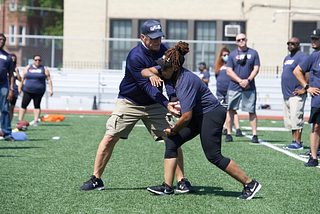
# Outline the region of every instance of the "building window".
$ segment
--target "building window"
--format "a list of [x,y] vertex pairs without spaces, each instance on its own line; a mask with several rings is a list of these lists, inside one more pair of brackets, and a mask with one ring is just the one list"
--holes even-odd
[[26,33],[25,30],[25,26],[19,26],[19,36],[23,36],[21,37],[19,37],[18,40],[19,45],[25,45],[25,37],[24,37]]
[[[215,44],[202,43],[196,43],[194,47],[194,66],[193,70],[197,70],[198,64],[201,62],[205,62],[207,66],[207,68],[212,67],[214,66],[215,60]],[[216,39],[216,22],[212,21],[196,21],[195,24],[195,40],[211,41],[215,41]]]
[[9,44],[11,45],[15,45],[16,43],[16,38],[14,37],[16,34],[16,26],[14,25],[10,25],[9,28]]
[[[292,35],[293,37],[297,37],[300,41],[300,43],[306,43],[310,44],[310,36],[315,29],[317,29],[317,22],[313,21],[314,22],[302,21],[294,21],[292,26]],[[309,55],[309,54],[313,52],[313,51],[312,47],[308,45],[309,46],[301,46],[301,51]]]
[[10,2],[9,5],[9,10],[12,11],[16,11],[17,9],[17,4],[14,2]]
[[[126,60],[126,58],[128,54],[131,49],[131,42],[129,41],[110,41],[109,46],[109,68],[112,69],[122,69]],[[131,38],[132,36],[132,25],[131,20],[111,20],[111,24],[110,35],[111,38]]]
[[[39,39],[35,38],[33,40],[33,45],[36,46],[38,45],[38,40]],[[34,33],[32,34],[37,35],[37,30],[38,29],[34,28]]]
[[[187,21],[167,21],[167,31],[166,38],[172,40],[187,40],[188,26]],[[167,44],[171,47],[176,45],[176,42],[168,42]]]

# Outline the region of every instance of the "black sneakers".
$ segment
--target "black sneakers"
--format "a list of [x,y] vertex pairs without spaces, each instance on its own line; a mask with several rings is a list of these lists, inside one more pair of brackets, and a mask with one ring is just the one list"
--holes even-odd
[[102,180],[98,178],[97,179],[95,175],[92,175],[89,180],[84,183],[79,189],[80,191],[82,190],[86,191],[93,190],[102,190],[104,189],[104,185]]
[[232,136],[229,134],[227,134],[225,140],[225,142],[232,142],[233,140]]
[[192,187],[190,183],[187,179],[183,178],[182,180],[177,183],[176,190],[177,191],[181,193],[192,193],[196,192],[194,188]]
[[222,131],[222,135],[227,135],[227,129],[225,129]]
[[317,159],[313,159],[313,157],[310,157],[310,158],[306,164],[304,165],[307,167],[313,167],[318,166],[318,160]]
[[236,129],[236,137],[242,137],[243,135],[240,129]]
[[242,192],[242,195],[239,196],[238,199],[242,199],[249,200],[253,198],[256,193],[260,190],[261,186],[257,181],[253,180],[248,184],[244,185],[244,188]]
[[152,187],[148,187],[147,189],[148,191],[158,195],[174,195],[174,191],[173,188],[172,188],[164,182],[162,185]]
[[252,139],[252,143],[259,143],[259,141],[257,135],[253,135]]
[[12,141],[12,142],[16,140],[12,137],[7,137],[9,138],[5,138],[5,141]]

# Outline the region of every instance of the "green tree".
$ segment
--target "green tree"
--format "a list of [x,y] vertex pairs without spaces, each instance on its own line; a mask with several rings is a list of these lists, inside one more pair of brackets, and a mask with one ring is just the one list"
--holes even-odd
[[42,16],[43,18],[43,35],[62,36],[63,36],[63,12],[64,0],[20,0],[19,2],[19,6],[25,6],[26,10],[26,15],[29,17],[38,17]]

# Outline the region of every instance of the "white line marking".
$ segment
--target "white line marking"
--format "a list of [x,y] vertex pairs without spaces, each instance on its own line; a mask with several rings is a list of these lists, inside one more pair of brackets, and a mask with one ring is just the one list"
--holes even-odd
[[[260,139],[259,140],[259,144],[256,144],[255,142],[255,145],[264,145],[268,147],[283,153],[289,156],[304,162],[305,163],[309,162],[308,161],[308,159],[303,158],[298,155],[295,154],[288,151],[289,150],[282,149],[278,147],[273,144],[266,142]],[[246,133],[242,132],[243,136],[248,137],[246,138],[252,139],[252,135],[247,135]],[[320,168],[320,166],[316,166],[319,168]],[[235,132],[235,129],[232,130]],[[254,143],[250,143],[253,144],[254,144]]]
[[[290,131],[289,129],[277,127],[257,127],[257,130],[262,131]],[[251,127],[244,126],[242,127],[240,128],[242,129],[249,130],[253,130],[252,129]]]

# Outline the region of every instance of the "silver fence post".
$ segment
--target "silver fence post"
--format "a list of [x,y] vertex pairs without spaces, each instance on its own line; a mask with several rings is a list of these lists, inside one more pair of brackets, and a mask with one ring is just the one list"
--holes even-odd
[[51,67],[54,68],[54,64],[55,50],[55,41],[53,36],[52,39],[52,43],[51,58]]
[[204,58],[205,50],[204,50],[205,48],[205,44],[203,42],[202,47],[202,58],[201,62],[204,62]]
[[102,70],[105,69],[105,42],[106,42],[104,38],[102,40],[102,55],[101,68]]

